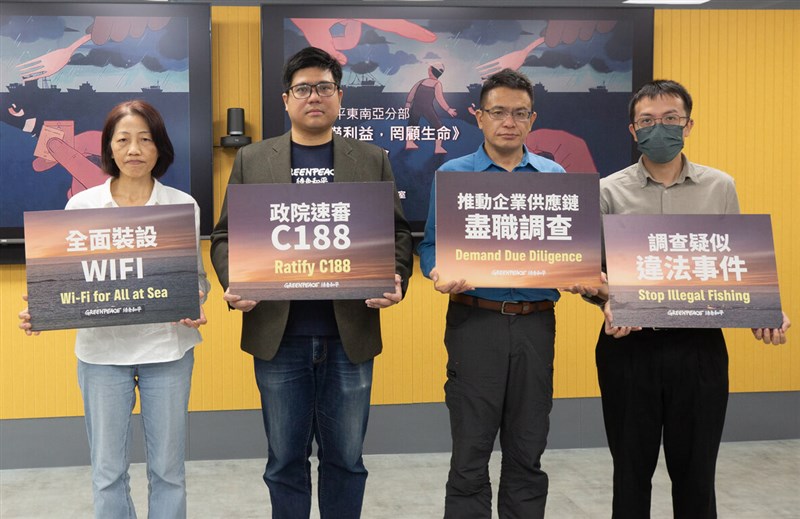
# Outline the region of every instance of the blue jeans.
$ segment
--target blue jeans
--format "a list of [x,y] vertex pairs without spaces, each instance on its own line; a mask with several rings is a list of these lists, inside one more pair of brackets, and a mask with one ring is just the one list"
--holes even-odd
[[367,472],[361,457],[369,411],[373,360],[356,365],[350,362],[338,337],[285,336],[275,357],[269,361],[254,358],[256,381],[260,390],[263,417],[268,444],[268,458],[264,478],[270,493],[273,519],[299,519],[309,517],[311,508],[311,478],[309,457],[312,451],[312,440],[316,440],[319,460],[318,499],[322,519],[347,519],[360,517]]
[[149,518],[186,518],[186,498],[184,465],[187,411],[194,357],[192,348],[178,361],[127,366],[119,365],[98,365],[78,361],[78,377],[83,398],[88,437],[90,446],[95,517],[105,519],[136,518],[136,513],[130,495],[128,468],[129,464],[130,420],[135,401],[135,386],[139,387],[147,464]]

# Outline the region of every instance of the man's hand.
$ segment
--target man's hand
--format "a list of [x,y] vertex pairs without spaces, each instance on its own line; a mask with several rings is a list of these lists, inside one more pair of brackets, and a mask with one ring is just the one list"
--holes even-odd
[[248,312],[254,308],[258,303],[257,301],[249,300],[243,300],[241,296],[233,294],[231,294],[229,288],[227,288],[222,298],[233,308],[239,310],[243,312]]
[[434,288],[438,291],[445,294],[458,294],[470,290],[474,290],[474,287],[468,284],[465,279],[451,281],[444,284],[439,284],[439,276],[435,266],[430,273],[430,277],[434,284]]
[[588,297],[596,296],[608,301],[609,295],[606,273],[602,272],[601,273],[598,286],[594,286],[582,285],[578,284],[563,288],[561,290],[570,293]]
[[395,289],[393,293],[388,292],[383,294],[384,298],[372,298],[365,301],[366,305],[370,308],[386,308],[395,304],[397,304],[403,299],[402,288],[402,279],[399,274],[395,274]]
[[610,302],[607,301],[603,308],[604,315],[605,317],[604,330],[606,334],[618,339],[628,335],[634,331],[640,331],[642,327],[621,327],[613,325],[613,315],[611,309]]
[[751,330],[756,340],[762,341],[766,344],[781,345],[786,343],[786,333],[791,325],[791,323],[785,312],[782,312],[783,319],[781,328],[772,329],[766,328],[757,329],[753,328]]

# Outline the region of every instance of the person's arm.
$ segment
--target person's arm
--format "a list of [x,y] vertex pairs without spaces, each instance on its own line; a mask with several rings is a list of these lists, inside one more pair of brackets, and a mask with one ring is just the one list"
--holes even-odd
[[198,279],[198,289],[202,294],[200,301],[201,306],[207,300],[207,296],[211,289],[211,285],[208,279],[204,266],[200,241],[200,209],[196,202],[194,202],[195,220],[196,243],[197,251]]
[[[613,317],[609,295],[606,261],[606,256],[604,234],[601,221],[601,278],[603,282],[604,291],[598,290],[597,298],[592,298],[596,301],[589,301],[599,305],[604,312],[604,332],[616,338],[620,338],[628,335],[634,331],[640,331],[642,327],[624,327],[614,326],[613,321]],[[606,214],[614,214],[612,207],[612,197],[609,190],[604,189],[603,182],[600,183],[600,207],[601,217]],[[606,299],[605,303],[599,304],[603,298]]]
[[443,285],[439,285],[439,277],[436,268],[436,216],[435,212],[436,208],[435,197],[436,199],[435,186],[436,181],[434,177],[431,189],[428,217],[426,221],[424,238],[418,246],[418,251],[420,258],[420,266],[423,274],[434,282],[434,288],[438,291],[444,293],[455,294],[474,289],[465,279],[455,280]]
[[402,205],[397,190],[391,166],[387,154],[381,150],[381,181],[392,181],[394,203],[395,279],[395,292],[384,293],[382,298],[371,298],[366,300],[367,306],[371,308],[385,308],[398,303],[403,299],[408,287],[408,281],[413,271],[412,237],[410,227],[404,216]]
[[726,187],[726,191],[725,195],[726,199],[725,208],[725,214],[740,214],[740,209],[738,197],[733,179],[732,178],[730,182]]
[[418,245],[417,249],[420,259],[420,267],[424,276],[430,278],[430,271],[435,268],[436,262],[436,215],[435,211],[436,183],[435,175],[431,185],[428,214],[424,230],[424,238]]
[[413,86],[408,95],[405,104],[405,108],[409,109],[411,105],[416,94],[416,92],[419,86],[423,81],[424,80],[420,80]]
[[185,326],[193,328],[198,328],[207,323],[207,321],[202,304],[203,305],[207,299],[208,292],[212,289],[206,273],[203,262],[200,243],[200,209],[195,200],[193,200],[195,216],[195,226],[196,240],[197,258],[198,280],[198,293],[200,301],[200,313],[198,319],[194,319],[186,318],[178,321]]
[[[780,327],[776,328],[750,328],[755,340],[764,342],[765,344],[780,345],[785,344],[787,339],[786,335],[791,323],[786,313],[782,311],[782,322]],[[740,210],[738,198],[733,179],[726,185],[725,198],[726,196],[725,214],[740,214]]]
[[388,156],[385,152],[381,151],[382,161],[381,170],[382,168],[381,181],[390,181],[395,187],[393,191],[394,207],[395,249],[395,262],[396,274],[400,275],[401,281],[402,292],[404,295],[408,287],[408,283],[413,271],[413,242],[410,227],[405,217],[400,199],[398,194],[392,169]]
[[[243,300],[239,295],[231,294],[228,288],[229,282],[228,225],[227,202],[227,191],[226,191],[219,219],[211,235],[211,260],[221,285],[226,289],[223,298],[228,304],[230,308],[238,309],[244,312],[251,311],[258,302],[250,300]],[[228,185],[243,183],[243,148],[240,148],[235,159]]]
[[451,108],[446,101],[443,92],[443,88],[441,82],[437,80],[434,90],[436,100],[442,109],[446,111],[451,117],[456,117],[457,113],[455,109]]

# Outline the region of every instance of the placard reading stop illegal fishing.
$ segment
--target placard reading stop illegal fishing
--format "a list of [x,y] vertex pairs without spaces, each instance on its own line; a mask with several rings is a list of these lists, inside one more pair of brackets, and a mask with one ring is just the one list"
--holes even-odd
[[779,328],[782,322],[781,306],[770,219],[770,215],[604,215],[603,221],[611,307],[614,325],[674,328]]
[[384,292],[394,292],[395,259],[393,182],[342,183],[323,184],[233,184],[228,186],[229,274],[229,291],[250,300],[351,299],[382,297]]
[[25,212],[24,217],[27,287],[32,330],[42,330],[95,327],[179,321],[184,318],[198,319],[199,315],[198,272],[198,254],[194,206],[190,204]]

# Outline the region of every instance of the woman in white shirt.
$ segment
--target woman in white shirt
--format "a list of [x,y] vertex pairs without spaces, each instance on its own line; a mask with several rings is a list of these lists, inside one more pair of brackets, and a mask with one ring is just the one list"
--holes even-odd
[[[136,401],[135,388],[139,388],[149,484],[149,518],[186,518],[186,499],[184,465],[187,412],[192,370],[194,361],[193,347],[202,340],[197,328],[206,322],[202,309],[199,320],[182,319],[179,324],[163,323],[79,329],[77,333],[75,350],[78,358],[78,377],[82,394],[91,455],[95,518],[122,518],[137,517],[130,496],[128,468],[129,428],[131,414]],[[79,193],[68,201],[66,209],[72,209],[193,203],[195,208],[196,235],[198,239],[198,285],[202,303],[210,287],[199,251],[199,209],[192,196],[160,183],[157,179],[164,175],[174,159],[174,152],[162,118],[152,105],[135,99],[115,106],[108,115],[102,133],[101,167],[110,177],[105,183]],[[20,328],[32,335],[30,315],[27,309],[20,313]]]

